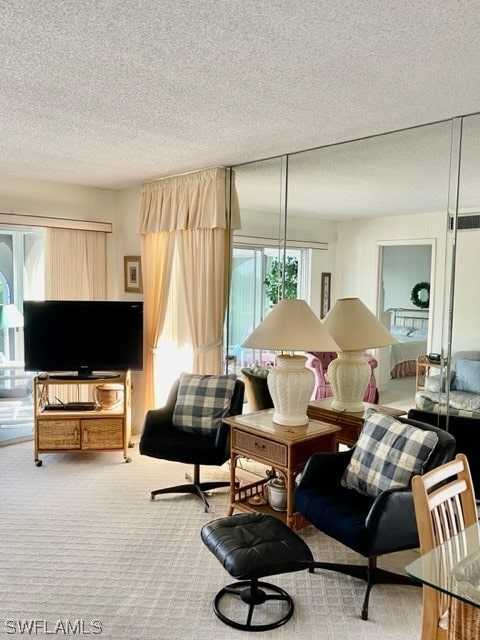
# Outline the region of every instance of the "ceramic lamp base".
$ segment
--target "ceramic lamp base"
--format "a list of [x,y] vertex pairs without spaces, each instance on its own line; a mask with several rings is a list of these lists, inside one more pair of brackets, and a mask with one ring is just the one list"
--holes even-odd
[[280,425],[291,426],[300,426],[308,424],[307,408],[314,388],[315,380],[314,373],[305,367],[306,356],[293,356],[283,355],[277,357],[276,366],[268,372],[267,382],[274,406],[273,422]]
[[363,401],[364,394],[371,375],[371,368],[368,362],[365,360],[363,352],[338,352],[338,357],[329,364],[328,369],[328,377],[333,395],[332,408],[340,411],[363,412],[365,408]]

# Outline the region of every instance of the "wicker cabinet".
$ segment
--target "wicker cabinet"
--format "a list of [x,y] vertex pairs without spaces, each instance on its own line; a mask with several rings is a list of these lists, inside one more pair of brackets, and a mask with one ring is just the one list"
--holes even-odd
[[[35,447],[34,458],[36,466],[42,466],[42,461],[38,455],[42,453],[76,453],[96,451],[121,451],[126,462],[130,462],[128,451],[130,437],[131,403],[131,385],[129,372],[118,372],[117,377],[111,380],[91,379],[62,379],[46,374],[36,377],[34,381],[35,435]],[[96,388],[106,382],[115,384],[119,391],[119,400],[111,406],[101,406],[96,403]],[[79,408],[69,403],[72,396],[80,396],[85,403],[95,403],[95,409]]]

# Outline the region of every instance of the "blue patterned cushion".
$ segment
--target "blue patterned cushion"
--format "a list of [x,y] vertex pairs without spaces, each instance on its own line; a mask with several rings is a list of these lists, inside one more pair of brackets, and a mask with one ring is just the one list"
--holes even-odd
[[180,377],[180,381],[177,399],[173,415],[173,423],[175,427],[188,432],[209,435],[218,429],[224,417],[228,414],[237,378],[233,375],[201,375],[182,373]]
[[409,486],[412,477],[423,472],[424,465],[438,441],[438,435],[432,431],[425,431],[419,428],[400,422],[389,416],[384,415],[373,409],[368,409],[362,431],[352,454],[351,460],[344,474],[341,482],[344,487],[354,489],[363,494],[375,497],[385,490],[392,488]]

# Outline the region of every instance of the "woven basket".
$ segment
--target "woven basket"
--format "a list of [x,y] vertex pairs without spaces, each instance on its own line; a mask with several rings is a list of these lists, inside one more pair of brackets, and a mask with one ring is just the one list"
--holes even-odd
[[450,640],[467,640],[480,638],[480,609],[472,605],[451,597],[450,610],[450,619],[447,637]]
[[97,403],[104,409],[113,409],[120,405],[123,401],[124,393],[123,386],[119,384],[104,384],[95,386],[95,398]]

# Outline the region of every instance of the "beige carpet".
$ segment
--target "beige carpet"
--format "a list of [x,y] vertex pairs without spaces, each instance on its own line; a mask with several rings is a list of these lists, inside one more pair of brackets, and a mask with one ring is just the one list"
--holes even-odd
[[[93,635],[114,640],[232,640],[250,635],[227,626],[218,620],[212,610],[212,598],[221,587],[234,581],[200,540],[201,525],[226,513],[227,493],[217,493],[210,500],[215,513],[205,513],[199,500],[189,496],[163,497],[151,502],[149,490],[182,481],[186,467],[139,456],[137,448],[132,449],[132,464],[124,464],[121,454],[43,455],[43,467],[35,467],[31,441],[0,448],[0,487],[1,503],[0,536],[0,638],[24,635],[40,637],[71,635]],[[303,572],[269,578],[292,594],[296,606],[293,618],[281,628],[263,633],[258,637],[294,640],[413,640],[420,637],[421,588],[381,585],[372,590],[369,621],[360,620],[364,582],[334,573],[311,574]],[[317,558],[362,562],[361,558],[309,527],[301,532]],[[417,554],[412,552],[391,556],[382,566],[399,570]]]

